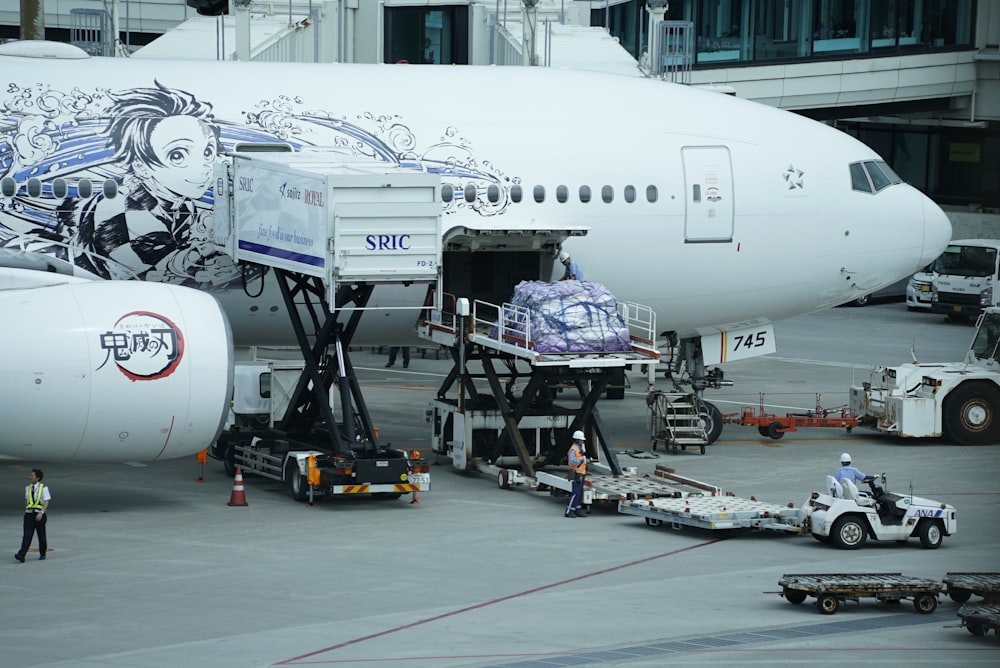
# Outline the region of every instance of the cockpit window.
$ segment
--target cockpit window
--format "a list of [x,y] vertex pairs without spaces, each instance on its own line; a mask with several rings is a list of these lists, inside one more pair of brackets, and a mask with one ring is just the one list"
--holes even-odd
[[878,162],[873,161],[867,161],[864,164],[876,192],[892,185],[892,182],[886,174],[881,169]]
[[877,161],[876,163],[881,170],[890,180],[891,184],[896,185],[902,182],[901,176],[900,178],[889,165],[883,161]]
[[850,171],[853,190],[870,193],[872,192],[872,188],[864,169],[860,163],[854,163],[850,165]]

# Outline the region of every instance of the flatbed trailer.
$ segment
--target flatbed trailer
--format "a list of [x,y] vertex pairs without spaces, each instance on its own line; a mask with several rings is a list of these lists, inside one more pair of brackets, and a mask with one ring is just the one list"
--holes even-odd
[[1000,606],[972,605],[962,605],[957,614],[962,619],[962,625],[974,635],[982,636],[992,629],[995,635],[1000,636]]
[[973,594],[981,596],[986,604],[1000,604],[1000,573],[982,572],[948,572],[943,579],[946,589],[945,593],[955,602],[964,603],[970,599]]
[[922,614],[931,614],[937,609],[938,595],[943,587],[942,583],[924,578],[905,576],[900,573],[861,573],[857,574],[784,574],[777,584],[782,588],[781,595],[792,604],[801,604],[809,596],[815,597],[818,610],[823,614],[835,614],[842,604],[848,601],[859,602],[859,598],[875,598],[884,603],[897,604],[904,599],[912,599],[915,609]]
[[808,512],[791,504],[781,505],[758,500],[754,497],[744,498],[716,493],[706,493],[703,489],[700,494],[692,494],[682,498],[648,498],[634,499],[624,498],[619,501],[619,512],[643,517],[648,526],[657,527],[664,524],[676,529],[690,527],[713,530],[746,529],[780,531],[790,533],[800,533],[809,531]]

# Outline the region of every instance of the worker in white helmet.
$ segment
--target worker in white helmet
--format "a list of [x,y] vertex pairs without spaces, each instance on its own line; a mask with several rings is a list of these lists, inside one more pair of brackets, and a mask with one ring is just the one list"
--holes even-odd
[[847,453],[843,453],[840,458],[841,467],[834,475],[838,482],[842,484],[845,479],[849,479],[853,482],[862,482],[869,478],[869,477],[857,468],[853,466],[851,456]]
[[571,259],[570,255],[566,250],[561,250],[558,256],[558,260],[564,265],[565,269],[564,276],[559,280],[576,280],[581,282],[585,280],[584,273],[580,265]]
[[572,442],[567,454],[567,462],[573,476],[571,495],[565,510],[565,518],[586,517],[583,507],[584,484],[587,470],[587,462],[585,440],[585,434],[577,429],[572,436]]

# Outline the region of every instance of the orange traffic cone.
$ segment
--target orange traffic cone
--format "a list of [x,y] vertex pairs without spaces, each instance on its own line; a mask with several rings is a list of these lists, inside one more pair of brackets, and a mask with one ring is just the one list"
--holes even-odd
[[241,467],[237,466],[235,475],[233,488],[230,499],[227,505],[232,506],[248,506],[245,494]]

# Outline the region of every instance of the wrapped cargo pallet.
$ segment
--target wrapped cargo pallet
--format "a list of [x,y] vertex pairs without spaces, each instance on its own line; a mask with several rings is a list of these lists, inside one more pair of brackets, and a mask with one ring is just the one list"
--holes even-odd
[[627,325],[619,312],[616,298],[600,283],[567,280],[557,282],[525,281],[518,284],[509,303],[531,310],[530,332],[535,351],[541,353],[571,353],[626,352],[631,350],[630,337]]

